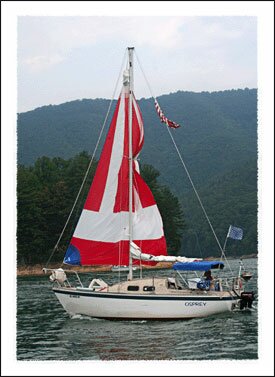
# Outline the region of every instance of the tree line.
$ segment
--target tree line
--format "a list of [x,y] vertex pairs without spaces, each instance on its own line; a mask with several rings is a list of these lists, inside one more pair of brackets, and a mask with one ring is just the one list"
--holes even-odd
[[[87,152],[82,152],[70,159],[44,157],[38,158],[32,166],[19,165],[17,175],[17,259],[18,265],[29,265],[47,262],[62,231],[71,210],[91,158]],[[163,221],[168,249],[168,253],[175,255],[180,251],[181,246],[182,232],[185,225],[182,210],[178,199],[167,186],[158,183],[159,172],[152,165],[141,165],[141,175],[151,189],[159,208]],[[91,166],[90,171],[83,188],[74,212],[62,237],[58,250],[54,253],[51,261],[61,262],[82,210],[98,161],[94,161]]]

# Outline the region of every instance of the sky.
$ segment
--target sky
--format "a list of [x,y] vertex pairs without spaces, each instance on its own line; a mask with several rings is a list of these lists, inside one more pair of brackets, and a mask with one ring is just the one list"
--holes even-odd
[[[187,17],[179,16],[54,16],[19,16],[18,21],[17,36],[18,100],[18,112],[24,112],[45,105],[62,103],[73,100],[85,98],[111,98],[121,67],[126,47],[133,46],[152,90],[156,96],[182,90],[199,92],[241,88],[257,88],[257,18],[250,16],[191,16]],[[135,93],[137,97],[150,97],[150,92],[136,60],[135,61]]]

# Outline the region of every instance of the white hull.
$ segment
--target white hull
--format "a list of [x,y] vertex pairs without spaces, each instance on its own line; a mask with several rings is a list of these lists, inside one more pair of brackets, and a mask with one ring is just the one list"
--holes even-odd
[[129,293],[125,294],[109,293],[88,292],[84,289],[58,288],[53,288],[58,299],[64,308],[71,316],[79,314],[98,318],[121,319],[178,319],[204,317],[215,314],[231,311],[238,302],[238,298],[229,296],[224,297],[218,296],[200,296],[196,295],[192,296],[174,295],[141,295]]

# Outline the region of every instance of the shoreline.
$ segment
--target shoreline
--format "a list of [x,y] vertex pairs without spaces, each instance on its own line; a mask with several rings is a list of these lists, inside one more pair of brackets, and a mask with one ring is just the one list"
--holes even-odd
[[[104,272],[111,272],[112,265],[88,266],[61,266],[60,264],[48,265],[48,269],[55,269],[62,268],[65,270],[71,270],[81,274],[82,273],[86,273],[93,272],[91,273]],[[17,276],[42,276],[46,274],[43,271],[44,266],[39,264],[31,266],[17,266]],[[172,267],[172,263],[166,262],[160,262],[154,266],[142,266],[143,269],[168,269]]]
[[[75,271],[79,273],[86,273],[93,272],[91,273],[104,272],[111,272],[112,265],[82,266],[65,266],[65,267],[61,265],[56,263],[57,264],[50,264],[47,268],[53,269],[57,269],[62,267],[64,269],[71,270]],[[46,274],[43,271],[44,265],[40,264],[24,266],[17,266],[17,276],[42,276]],[[171,269],[173,264],[172,262],[160,262],[153,266],[142,266],[143,270],[151,269],[149,270],[158,269]],[[258,258],[257,254],[250,254],[248,255],[244,255],[237,258],[235,257],[228,257],[227,260],[243,259]],[[218,257],[208,257],[204,260],[214,260],[219,259]]]

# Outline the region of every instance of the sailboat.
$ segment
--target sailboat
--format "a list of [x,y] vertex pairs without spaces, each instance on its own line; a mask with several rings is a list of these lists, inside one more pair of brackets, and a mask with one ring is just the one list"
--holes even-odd
[[[66,252],[63,263],[71,266],[86,265],[106,265],[127,266],[129,273],[125,279],[111,285],[102,278],[93,278],[85,288],[82,283],[78,273],[70,269],[54,269],[44,268],[44,273],[51,273],[50,279],[53,283],[53,291],[66,312],[71,316],[78,315],[109,319],[152,320],[170,320],[203,317],[233,310],[242,303],[242,307],[251,307],[253,296],[251,292],[245,292],[240,275],[230,281],[219,278],[215,280],[208,279],[210,270],[222,271],[224,264],[223,260],[207,261],[202,259],[168,255],[164,230],[161,216],[151,191],[140,175],[138,157],[144,142],[144,132],[142,115],[133,91],[133,60],[134,48],[130,46],[127,50],[128,60],[123,76],[122,88],[114,112],[93,180],[81,214]],[[142,264],[168,262],[173,263],[172,276],[142,277]],[[155,105],[161,120],[167,127],[178,128],[177,124],[166,118],[155,99]],[[72,284],[69,274],[76,274],[76,283]],[[134,276],[134,268],[139,265],[139,276]],[[191,271],[193,277],[188,276]],[[198,276],[204,272],[205,276]]]

